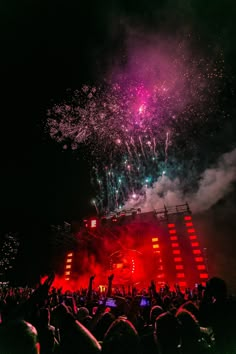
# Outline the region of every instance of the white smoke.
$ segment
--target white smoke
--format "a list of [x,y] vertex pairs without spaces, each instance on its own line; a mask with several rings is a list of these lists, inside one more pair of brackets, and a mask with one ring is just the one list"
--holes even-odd
[[182,184],[180,183],[179,179],[171,180],[165,175],[161,176],[152,188],[146,188],[142,196],[137,199],[131,198],[128,200],[124,208],[133,208],[131,207],[140,208],[144,212],[150,211],[156,209],[161,209],[165,206],[174,206],[179,204],[183,204],[188,201],[193,212],[196,213],[210,209],[214,205],[231,191],[233,184],[236,180],[236,148],[230,152],[224,154],[220,157],[215,165],[205,170],[200,177],[197,191],[193,193],[184,193]]

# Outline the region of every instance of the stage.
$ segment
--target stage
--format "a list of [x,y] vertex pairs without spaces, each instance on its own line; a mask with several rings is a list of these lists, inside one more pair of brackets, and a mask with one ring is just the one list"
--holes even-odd
[[70,252],[71,256],[65,259],[65,280],[69,281],[76,278],[77,274],[86,275],[96,274],[97,283],[106,284],[108,275],[114,273],[114,286],[131,286],[148,287],[152,279],[160,287],[166,283],[173,288],[177,283],[182,288],[192,287],[200,283],[204,285],[208,278],[207,266],[204,251],[199,242],[197,230],[188,204],[143,213],[138,209],[124,210],[112,213],[102,217],[94,217],[83,220],[83,225],[76,234],[77,241],[77,248]]

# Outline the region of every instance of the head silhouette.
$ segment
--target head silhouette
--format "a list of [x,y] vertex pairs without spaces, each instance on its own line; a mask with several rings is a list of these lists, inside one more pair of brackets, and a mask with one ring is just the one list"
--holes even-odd
[[102,353],[107,354],[138,354],[140,350],[140,346],[139,337],[137,332],[133,325],[128,321],[124,319],[116,319],[111,325],[105,335],[102,349]]
[[0,354],[39,354],[39,346],[37,338],[37,332],[34,326],[24,321],[11,321],[13,322],[8,322],[1,327],[0,328]]
[[169,312],[165,312],[157,317],[156,319],[155,326],[155,331],[157,343],[163,353],[175,353],[180,342],[180,336],[179,325],[177,320],[174,315],[173,315]]

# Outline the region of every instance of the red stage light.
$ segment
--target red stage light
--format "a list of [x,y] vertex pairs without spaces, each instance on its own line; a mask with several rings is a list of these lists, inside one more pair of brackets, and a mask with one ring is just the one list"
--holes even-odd
[[185,223],[186,227],[190,227],[194,225],[193,224],[192,222],[188,222],[186,224]]
[[156,237],[157,238],[152,238],[152,242],[158,242],[158,238]]
[[193,250],[193,254],[201,254],[201,250],[197,249],[198,250]]
[[185,276],[185,274],[183,273],[177,273],[177,278],[184,278]]
[[173,250],[172,253],[176,255],[176,254],[180,254],[180,250]]
[[189,233],[195,233],[195,229],[193,228],[189,229],[186,231]]
[[200,275],[200,279],[207,279],[208,278],[208,274],[206,273],[201,273]]
[[68,252],[67,257],[72,257],[73,255],[72,251],[71,253],[69,253]]
[[153,244],[153,249],[155,249],[159,248],[159,245],[157,244]]
[[179,247],[179,243],[173,243],[171,244],[173,248]]
[[206,266],[204,265],[197,265],[197,269],[200,270],[205,270],[206,268]]
[[182,258],[180,257],[175,257],[174,260],[174,262],[182,262]]
[[191,243],[192,247],[199,247],[199,242],[193,242]]
[[183,265],[177,265],[175,266],[176,270],[182,270],[183,269]]
[[190,235],[189,238],[191,240],[196,240],[197,238],[197,236],[195,235]]
[[176,230],[174,228],[173,230],[169,230],[169,234],[176,234]]
[[203,257],[196,257],[195,260],[197,262],[203,262]]
[[192,220],[192,217],[190,216],[186,216],[185,215],[184,220]]
[[178,237],[177,239],[177,236],[171,236],[170,239],[172,241],[177,241]]
[[174,228],[175,226],[175,224],[173,223],[169,223],[168,226],[168,228]]

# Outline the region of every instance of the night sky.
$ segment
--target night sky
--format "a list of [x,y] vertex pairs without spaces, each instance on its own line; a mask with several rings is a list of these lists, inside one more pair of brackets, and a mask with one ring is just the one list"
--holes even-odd
[[[223,153],[235,147],[235,135],[236,131],[234,102],[235,76],[236,72],[235,25],[236,6],[233,0],[220,1],[200,0],[161,0],[157,1],[129,0],[78,1],[72,0],[63,1],[57,0],[24,1],[8,0],[1,3],[0,17],[1,29],[0,33],[1,43],[0,70],[1,74],[1,108],[0,171],[1,179],[0,188],[1,230],[20,230],[29,240],[28,251],[33,245],[32,239],[43,239],[38,230],[46,225],[80,218],[95,211],[90,204],[94,193],[90,181],[89,164],[82,152],[74,154],[69,150],[63,151],[61,146],[51,139],[45,131],[47,109],[55,102],[60,102],[65,98],[67,89],[75,90],[85,83],[93,84],[99,82],[120,58],[125,58],[125,42],[127,31],[133,28],[141,32],[163,32],[173,36],[189,33],[194,33],[202,50],[206,52],[213,47],[221,49],[225,57],[226,86],[223,101],[230,114],[230,119],[223,123],[216,133],[215,149]],[[214,219],[221,215],[222,230],[227,230],[228,241],[235,232],[233,223],[229,228],[227,214],[230,209],[230,219],[235,213],[235,191],[207,214]],[[204,226],[210,233],[214,234],[214,221],[210,226]],[[217,241],[220,246],[221,235],[217,235]],[[207,217],[202,215],[205,225]]]

